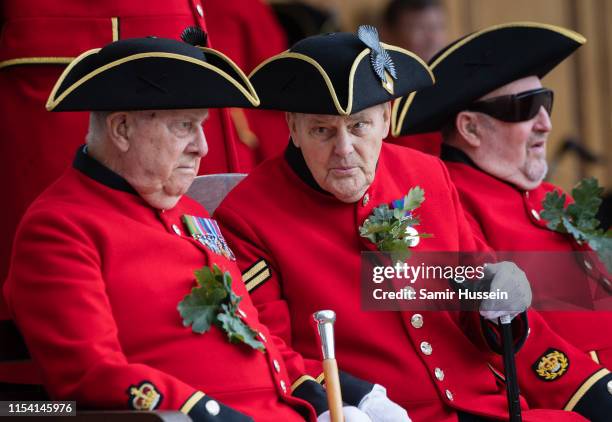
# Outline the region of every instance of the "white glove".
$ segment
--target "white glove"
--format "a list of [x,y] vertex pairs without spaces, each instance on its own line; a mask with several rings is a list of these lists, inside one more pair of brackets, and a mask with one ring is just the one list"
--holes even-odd
[[386,389],[382,386],[378,384],[375,384],[371,392],[363,397],[358,406],[359,409],[369,416],[370,419],[374,422],[411,422],[406,410],[401,407],[389,399],[386,394]]
[[[372,422],[369,416],[365,413],[360,410],[356,407],[352,406],[344,406],[343,409],[344,422]],[[328,410],[317,417],[317,422],[330,422],[330,411]]]
[[480,313],[484,318],[497,323],[498,318],[505,316],[509,316],[513,319],[517,315],[525,311],[531,304],[532,298],[532,294],[529,282],[525,274],[514,262],[505,261],[500,263],[490,264],[486,264],[484,270],[485,278],[490,277],[492,280],[489,292],[497,292],[498,288],[500,293],[507,292],[509,299],[498,299],[490,298],[482,300],[480,306]]

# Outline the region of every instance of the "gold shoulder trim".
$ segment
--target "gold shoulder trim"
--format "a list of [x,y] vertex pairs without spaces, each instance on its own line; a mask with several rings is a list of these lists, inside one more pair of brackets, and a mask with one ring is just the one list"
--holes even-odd
[[271,278],[271,273],[270,269],[266,266],[264,271],[261,272],[252,278],[247,282],[245,278],[245,287],[250,294],[255,288],[259,286],[263,283]]
[[253,70],[249,76],[249,80],[263,67],[274,61],[285,59],[295,59],[302,60],[311,65],[320,73],[325,82],[335,107],[340,115],[347,116],[351,114],[353,103],[353,97],[354,75],[359,64],[364,57],[370,53],[370,48],[366,48],[357,55],[352,64],[349,75],[348,88],[348,98],[346,107],[344,109],[339,101],[336,91],[327,73],[321,65],[317,61],[310,57],[303,54],[286,51],[270,58],[262,62]]
[[7,67],[18,65],[39,64],[68,64],[74,60],[74,57],[24,57],[22,58],[16,58],[3,61],[0,61],[0,69]]
[[254,88],[249,79],[241,68],[233,61],[227,56],[219,51],[210,48],[204,47],[198,47],[202,49],[205,53],[214,55],[220,58],[228,64],[239,75],[241,80],[243,81],[252,97],[257,103],[251,102],[253,106],[259,106],[260,102],[259,98]]
[[259,104],[259,99],[255,97],[233,78],[224,71],[206,62],[191,57],[173,53],[159,52],[140,53],[119,59],[105,65],[89,73],[71,85],[56,99],[55,96],[59,87],[71,69],[86,57],[100,50],[99,48],[85,52],[78,57],[68,66],[60,77],[53,89],[46,104],[46,110],[51,111],[68,95],[84,83],[103,72],[130,61],[153,57],[168,58],[188,62],[212,71],[218,74],[235,86],[245,97],[251,104],[255,106]]
[[[526,21],[514,22],[492,26],[473,33],[467,36],[454,44],[441,54],[429,67],[432,71],[445,59],[452,53],[467,43],[482,35],[492,31],[506,28],[523,27],[547,29],[556,32],[569,38],[580,44],[586,43],[586,38],[577,32],[555,25]],[[400,135],[401,128],[407,112],[414,98],[415,93],[413,91],[406,99],[400,110],[401,97],[395,102],[392,112],[392,129],[391,127],[392,136],[396,137]]]
[[265,259],[261,258],[243,272],[242,275],[243,279],[245,283],[249,281],[250,280],[261,271],[266,268],[267,268],[267,263]]
[[590,377],[583,383],[569,400],[563,410],[572,411],[576,405],[585,394],[589,391],[591,387],[601,379],[610,373],[609,369],[602,368]]
[[193,408],[205,395],[204,393],[200,391],[196,391],[195,393],[190,396],[187,400],[179,409],[179,411],[185,414],[188,414]]
[[310,380],[316,382],[316,381],[312,376],[306,375],[301,375],[291,386],[291,392],[292,392],[305,382]]

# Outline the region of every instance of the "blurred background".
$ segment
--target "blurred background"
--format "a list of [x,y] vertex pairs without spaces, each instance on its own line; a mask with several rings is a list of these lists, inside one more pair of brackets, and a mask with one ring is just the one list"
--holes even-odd
[[[567,190],[585,176],[595,176],[608,191],[612,188],[612,0],[446,0],[432,1],[416,0],[400,2],[385,0],[268,0],[283,25],[302,14],[301,23],[306,33],[318,24],[322,33],[337,29],[353,32],[359,24],[372,24],[378,27],[383,41],[405,46],[427,59],[437,50],[452,40],[471,32],[500,23],[529,20],[563,26],[583,34],[588,42],[546,77],[542,83],[555,91],[555,102],[552,116],[553,126],[548,151],[550,168],[549,180]],[[306,11],[309,6],[322,13],[317,19],[312,12],[297,12],[299,3]],[[401,7],[396,4],[394,10],[388,10],[391,2],[413,4]]]

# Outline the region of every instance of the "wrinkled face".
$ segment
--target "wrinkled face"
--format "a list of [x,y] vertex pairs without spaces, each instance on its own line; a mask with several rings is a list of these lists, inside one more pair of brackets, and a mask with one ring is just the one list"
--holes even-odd
[[202,124],[208,115],[207,109],[194,109],[192,110],[165,110],[129,112],[126,117],[129,148],[123,155],[123,159],[121,174],[149,204],[158,209],[167,209],[172,208],[189,187],[197,174],[201,158],[207,154],[208,148],[202,128]]
[[[548,169],[546,158],[546,145],[552,126],[550,117],[542,106],[537,115],[529,120],[515,123],[498,120],[485,114],[479,113],[478,132],[482,139],[476,155],[472,157],[478,166],[492,175],[526,189],[532,189],[538,186],[544,178]],[[513,82],[501,87],[480,99],[486,99],[504,95],[514,94],[542,87],[539,77],[531,76]]]
[[416,11],[405,11],[399,17],[393,31],[394,44],[414,52],[424,60],[429,61],[434,54],[445,46],[448,40],[446,16],[443,7],[435,6]]
[[294,144],[301,149],[306,163],[319,186],[343,202],[351,203],[359,200],[373,181],[383,139],[388,135],[390,119],[390,104],[386,103],[369,108],[349,116],[287,113],[287,121]]

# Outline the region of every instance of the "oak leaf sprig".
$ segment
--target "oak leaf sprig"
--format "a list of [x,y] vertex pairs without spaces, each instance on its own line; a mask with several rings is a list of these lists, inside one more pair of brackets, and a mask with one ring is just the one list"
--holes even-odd
[[243,343],[257,350],[264,351],[265,347],[257,338],[257,332],[247,325],[238,315],[238,306],[242,298],[232,290],[232,275],[227,271],[222,272],[216,264],[212,268],[204,267],[194,272],[197,283],[178,305],[177,308],[182,318],[184,327],[191,326],[193,332],[200,334],[207,333],[213,324],[225,331],[231,343]]
[[419,219],[413,212],[425,201],[425,191],[417,185],[409,190],[408,194],[401,201],[393,201],[400,204],[392,208],[387,204],[382,204],[373,209],[372,213],[359,228],[360,236],[368,239],[375,244],[378,250],[382,252],[388,252],[393,262],[403,262],[412,255],[409,249],[417,237],[425,238],[433,236],[426,233],[418,233],[412,228],[420,223]]
[[556,191],[547,192],[542,204],[543,210],[540,215],[547,221],[547,227],[557,232],[571,235],[579,244],[588,244],[591,249],[596,252],[602,262],[606,267],[608,272],[612,273],[612,230],[605,231],[600,228],[596,215],[602,202],[601,196],[603,189],[595,178],[588,178],[582,180],[571,192],[574,202],[565,207],[566,197],[565,193],[560,194]]

